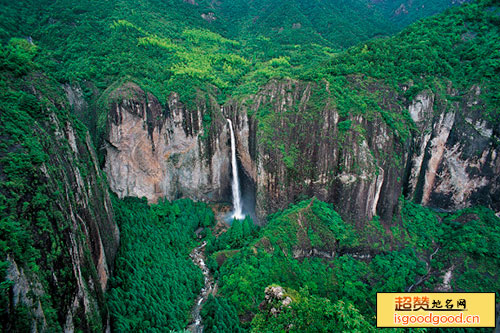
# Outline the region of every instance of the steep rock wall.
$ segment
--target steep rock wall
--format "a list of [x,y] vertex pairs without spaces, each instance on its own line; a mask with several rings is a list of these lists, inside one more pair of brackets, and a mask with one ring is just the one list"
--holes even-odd
[[[500,212],[500,163],[498,142],[500,130],[492,126],[492,122],[484,118],[484,105],[480,98],[481,90],[479,86],[474,86],[460,100],[450,103],[446,109],[435,105],[434,95],[427,92],[418,95],[409,107],[409,111],[419,130],[414,140],[414,148],[409,161],[411,171],[406,190],[408,196],[424,205],[445,210],[454,210],[476,205],[483,205],[491,208],[497,212]],[[450,90],[450,94],[455,93]]]
[[[7,289],[2,288],[2,321],[0,326],[7,331],[104,331],[109,322],[104,297],[112,271],[114,259],[119,243],[119,231],[115,221],[107,186],[101,175],[96,155],[87,131],[69,115],[70,106],[60,89],[42,76],[29,77],[24,93],[32,96],[32,109],[7,110],[2,119],[8,124],[13,114],[19,116],[19,120],[2,133],[8,154],[1,151],[0,167],[2,211],[2,222],[5,232],[13,232],[9,240],[10,251],[4,259],[6,264],[5,276]],[[15,133],[24,133],[24,145],[15,144]],[[37,108],[36,100],[50,101]],[[10,161],[19,161],[14,172]]]
[[398,199],[402,194],[424,205],[443,210],[455,210],[474,205],[484,205],[500,212],[499,169],[499,128],[493,128],[491,120],[484,119],[484,105],[480,98],[481,90],[477,85],[458,99],[455,92],[450,86],[442,97],[426,90],[408,101],[404,97],[404,88],[398,93],[379,85],[366,88],[383,94],[381,107],[404,114],[405,104],[413,123],[410,137],[402,141],[380,116],[372,113],[342,115],[336,105],[336,100],[326,86],[291,80],[271,82],[261,89],[257,95],[252,97],[254,104],[247,108],[245,102],[233,107],[233,116],[237,129],[238,152],[243,166],[257,184],[257,214],[262,217],[304,197],[314,196],[334,204],[343,218],[361,225],[376,214],[390,224],[398,210]]
[[169,96],[167,104],[164,109],[157,98],[149,93],[145,93],[141,88],[131,82],[111,92],[110,112],[108,116],[108,127],[106,143],[106,157],[105,168],[111,189],[121,197],[130,196],[145,197],[151,202],[155,202],[160,198],[174,199],[185,196],[198,200],[219,201],[226,198],[230,180],[229,170],[230,156],[226,121],[217,103],[208,101],[201,97],[195,101],[194,107],[189,109],[179,101],[179,97],[174,92]]
[[[60,194],[59,200],[70,226],[66,231],[65,238],[71,261],[75,290],[67,296],[70,302],[65,314],[65,321],[63,327],[64,331],[72,331],[82,326],[95,329],[108,325],[107,318],[100,315],[107,313],[103,295],[107,288],[119,242],[119,231],[114,216],[111,202],[106,184],[101,177],[101,172],[98,166],[97,158],[88,133],[82,138],[77,137],[71,123],[67,122],[64,127],[59,121],[55,115],[50,119],[55,129],[56,143],[67,139],[72,152],[56,154],[52,157],[50,165],[60,165],[59,174],[51,174],[50,167],[42,169],[48,182],[55,182],[51,185],[56,188],[56,180],[63,180],[64,192]],[[82,164],[86,165],[87,169],[79,169]]]
[[[256,185],[256,213],[259,218],[307,197],[315,196],[334,205],[343,218],[361,226],[376,215],[390,225],[398,211],[399,199],[402,194],[430,207],[451,210],[482,204],[499,211],[499,154],[497,145],[499,129],[492,128],[489,121],[482,119],[483,104],[480,99],[480,87],[474,87],[462,97],[453,97],[457,93],[450,87],[442,97],[426,90],[408,101],[404,96],[405,86],[398,92],[376,82],[365,84],[364,89],[380,95],[380,108],[408,116],[409,136],[402,138],[376,108],[362,112],[346,112],[337,106],[338,99],[326,83],[313,83],[294,80],[269,81],[257,94],[241,100],[228,100],[223,107],[212,101],[195,101],[195,107],[186,108],[173,93],[168,100],[168,110],[162,110],[156,98],[131,85],[115,92],[119,96],[130,96],[112,104],[109,119],[106,170],[112,189],[121,196],[145,196],[152,202],[163,196],[170,199],[181,196],[214,201],[229,200],[230,156],[226,118],[232,119],[235,129],[238,158],[245,173]],[[202,119],[208,113],[212,119],[210,129],[205,131]],[[352,85],[360,84],[358,78],[352,78]],[[123,93],[131,89],[136,93]]]
[[242,165],[254,179],[257,185],[257,214],[261,217],[306,197],[315,196],[322,200],[334,203],[336,208],[345,218],[361,224],[375,214],[392,216],[396,208],[400,189],[397,180],[403,173],[392,160],[384,157],[402,152],[394,136],[381,119],[367,119],[361,116],[341,115],[326,85],[320,86],[310,83],[291,80],[271,82],[260,90],[257,96],[253,97],[254,104],[249,109],[240,104],[240,109],[235,117],[238,133],[237,138]]

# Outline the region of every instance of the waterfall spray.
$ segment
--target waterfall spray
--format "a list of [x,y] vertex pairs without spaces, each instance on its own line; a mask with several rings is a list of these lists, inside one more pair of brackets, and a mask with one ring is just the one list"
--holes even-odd
[[240,187],[239,183],[237,162],[236,157],[236,151],[235,138],[231,120],[227,119],[229,125],[231,137],[231,150],[232,158],[231,156],[233,178],[232,185],[233,207],[233,211],[232,218],[235,218],[239,220],[243,219],[245,217],[242,215],[241,198]]

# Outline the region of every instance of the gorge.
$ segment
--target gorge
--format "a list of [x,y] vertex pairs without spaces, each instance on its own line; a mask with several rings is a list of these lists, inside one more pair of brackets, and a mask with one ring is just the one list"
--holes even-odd
[[[495,292],[496,308],[500,308],[500,6],[493,0],[462,1],[438,0],[431,2],[395,0],[288,0],[223,1],[197,0],[84,0],[23,0],[0,3],[0,300],[0,331],[13,332],[163,332],[167,331],[232,332],[377,331],[376,293],[381,292]],[[491,327],[472,330],[490,332]]]

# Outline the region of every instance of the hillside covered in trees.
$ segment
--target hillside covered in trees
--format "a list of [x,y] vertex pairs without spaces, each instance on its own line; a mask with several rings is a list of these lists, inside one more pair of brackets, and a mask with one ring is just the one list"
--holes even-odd
[[[412,291],[496,292],[496,303],[500,305],[500,8],[496,1],[296,0],[215,1],[201,0],[81,0],[20,0],[0,3],[0,329],[4,331],[160,332],[202,327],[205,332],[312,332],[325,331],[368,332],[376,330],[376,293]],[[244,198],[250,197],[251,215],[240,221],[225,217],[231,201],[231,168],[227,119],[234,125],[237,160]],[[214,286],[207,290],[207,276],[193,259],[193,248],[200,249]],[[196,300],[202,301],[199,324],[193,316]]]

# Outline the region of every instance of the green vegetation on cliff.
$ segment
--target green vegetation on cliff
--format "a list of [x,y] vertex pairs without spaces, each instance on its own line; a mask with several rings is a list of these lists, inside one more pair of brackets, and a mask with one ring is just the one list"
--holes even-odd
[[[0,131],[3,140],[0,149],[0,177],[2,181],[0,191],[0,282],[0,313],[2,330],[12,329],[17,330],[29,329],[29,310],[23,307],[17,310],[15,314],[9,313],[10,302],[9,292],[12,282],[6,279],[7,270],[11,264],[8,259],[33,272],[44,274],[45,266],[40,273],[41,264],[54,264],[61,251],[61,241],[58,228],[65,228],[61,212],[47,205],[54,201],[54,196],[50,193],[48,185],[43,184],[42,172],[35,169],[49,160],[43,143],[51,134],[35,121],[42,106],[34,94],[20,89],[19,78],[29,74],[35,66],[32,60],[36,54],[36,48],[24,40],[12,40],[10,44],[0,49],[0,104],[1,114]],[[46,299],[44,305],[47,310],[46,317],[50,324],[57,327],[55,311],[51,299]],[[52,243],[46,255],[47,263],[42,257],[44,238]],[[39,139],[34,135],[33,126],[39,133]],[[62,276],[66,276],[67,272],[57,270]],[[57,227],[54,231],[52,223]]]
[[407,85],[406,97],[410,97],[426,88],[440,94],[447,94],[456,100],[467,93],[474,85],[479,85],[482,91],[481,95],[492,120],[498,121],[497,111],[500,106],[500,93],[498,89],[500,81],[500,61],[498,53],[500,46],[500,8],[489,1],[479,1],[479,2],[451,9],[445,14],[426,19],[410,26],[392,38],[378,39],[359,45],[331,58],[323,73],[324,77],[333,77],[355,75],[372,78],[394,87],[401,85]]
[[120,78],[129,77],[163,100],[172,91],[179,92],[185,101],[189,101],[196,89],[203,88],[208,83],[217,87],[224,92],[231,91],[241,84],[242,77],[251,71],[258,70],[256,75],[273,75],[275,63],[273,59],[277,59],[289,53],[303,59],[314,58],[329,51],[318,45],[294,50],[296,44],[301,45],[299,41],[293,42],[288,50],[274,50],[274,41],[260,35],[245,42],[239,35],[237,40],[229,39],[222,34],[224,23],[217,21],[211,24],[202,19],[204,3],[197,7],[182,1],[146,1],[142,4],[128,0],[102,2],[90,0],[76,4],[72,0],[42,1],[23,0],[0,5],[5,20],[0,21],[0,36],[5,43],[10,37],[31,38],[35,44],[48,50],[47,59],[54,62],[44,64],[63,82],[83,85],[88,96],[91,100],[95,87],[102,92]]
[[[196,89],[204,89],[207,83],[218,88],[222,95],[236,95],[254,93],[259,85],[271,78],[300,77],[302,73],[317,69],[318,64],[332,56],[335,50],[354,45],[377,35],[389,35],[395,31],[389,22],[380,15],[364,0],[319,3],[294,1],[220,2],[197,1],[194,6],[187,1],[161,1],[149,0],[142,3],[126,0],[104,2],[89,0],[75,4],[72,0],[44,1],[24,0],[0,4],[5,19],[0,22],[0,37],[4,42],[13,37],[30,38],[35,44],[47,50],[45,66],[58,77],[61,82],[81,85],[91,103],[95,101],[96,95],[126,76],[163,100],[172,91],[179,92],[186,103],[191,99]],[[214,12],[217,20],[211,21],[201,17]]]
[[[99,311],[99,307],[104,304],[93,256],[90,251],[89,232],[93,235],[93,241],[106,246],[105,253],[112,255],[116,246],[111,213],[106,209],[107,191],[100,174],[96,172],[97,162],[85,127],[71,115],[62,91],[49,73],[45,73],[40,63],[40,49],[26,40],[14,38],[8,44],[0,46],[0,282],[0,330],[25,332],[36,325],[42,330],[62,331],[69,307],[78,308],[79,297],[74,298],[80,284],[90,295],[86,296],[87,312],[75,315],[77,329],[88,330],[101,330],[106,316],[105,306]],[[79,262],[80,275],[75,274],[75,261]],[[106,236],[101,239],[99,235],[104,232]]]
[[[4,42],[13,37],[28,37],[45,50],[43,66],[55,74],[59,81],[81,87],[93,113],[106,113],[98,102],[99,95],[112,85],[125,79],[137,82],[141,87],[157,96],[163,104],[172,90],[179,93],[183,101],[190,105],[197,91],[216,87],[215,93],[221,102],[230,97],[251,98],[270,79],[292,78],[315,81],[322,85],[328,82],[331,97],[337,101],[336,106],[344,115],[370,114],[382,118],[403,141],[410,135],[411,121],[406,112],[385,102],[377,91],[390,89],[398,96],[403,84],[408,88],[403,97],[410,97],[427,88],[443,95],[461,96],[474,85],[480,85],[491,118],[496,120],[499,103],[498,54],[489,50],[498,50],[498,8],[486,0],[449,10],[446,15],[418,22],[392,38],[378,38],[339,53],[338,48],[351,46],[376,35],[387,35],[395,31],[385,19],[375,13],[377,7],[388,16],[394,3],[388,0],[370,6],[364,0],[316,3],[293,1],[220,2],[160,1],[149,0],[141,4],[126,0],[105,2],[88,0],[75,6],[71,0],[45,1],[24,0],[0,5],[6,19],[0,23],[0,36]],[[444,1],[425,8],[432,14],[451,4]],[[86,125],[93,130],[98,115],[83,115]],[[214,13],[217,19],[213,21],[201,18],[207,13]]]
[[[349,135],[366,141],[366,130],[351,120],[357,116],[387,124],[402,147],[417,129],[406,109],[415,94],[430,90],[439,98],[435,111],[450,111],[470,94],[480,90],[478,106],[498,137],[500,101],[500,10],[496,1],[483,0],[449,10],[446,14],[418,22],[392,37],[387,37],[397,30],[381,14],[395,11],[388,0],[369,7],[365,1],[205,1],[115,0],[111,1],[25,0],[1,2],[0,43],[0,327],[7,332],[29,330],[33,322],[61,332],[70,314],[77,331],[103,331],[109,311],[116,331],[182,330],[187,325],[192,304],[204,281],[201,272],[187,257],[195,244],[195,229],[213,226],[214,216],[205,204],[184,200],[148,205],[143,199],[112,200],[123,237],[106,303],[100,287],[108,272],[95,270],[107,251],[114,257],[113,231],[103,226],[113,224],[113,212],[86,127],[76,119],[61,90],[61,84],[82,90],[88,113],[78,115],[92,131],[96,142],[102,142],[96,121],[103,129],[107,114],[106,92],[126,81],[135,82],[164,103],[171,92],[178,92],[190,111],[195,96],[208,94],[221,104],[230,101],[245,105],[258,130],[258,139],[264,151],[284,165],[287,182],[312,180],[315,166],[301,156],[314,145],[303,139],[312,134],[312,124],[322,125],[321,110],[336,111],[335,134],[322,139],[343,145]],[[257,229],[249,219],[237,222],[223,235],[207,234],[207,263],[220,283],[218,296],[210,297],[202,310],[206,331],[316,331],[320,330],[373,331],[376,291],[495,291],[500,298],[500,221],[492,211],[478,206],[453,213],[438,213],[401,199],[401,212],[392,217],[393,225],[382,225],[377,217],[356,231],[353,221],[343,221],[332,205],[314,199],[302,201],[268,217],[268,225]],[[251,109],[269,82],[290,82],[287,95],[300,85],[310,99],[284,105],[280,114],[270,101]],[[12,272],[15,266],[37,285],[28,292],[44,314],[37,317],[36,309],[14,304]],[[281,286],[292,302],[273,317],[267,313],[282,301],[266,303],[265,293],[268,286]],[[212,117],[203,115],[204,140],[208,136]],[[402,170],[400,151],[387,159]],[[444,9],[443,1],[427,7],[429,11]],[[78,298],[78,313],[72,314],[76,294],[87,298]],[[443,273],[452,274],[449,283],[443,282]],[[498,146],[498,140],[491,136],[491,146]],[[422,14],[410,13],[408,21]]]

